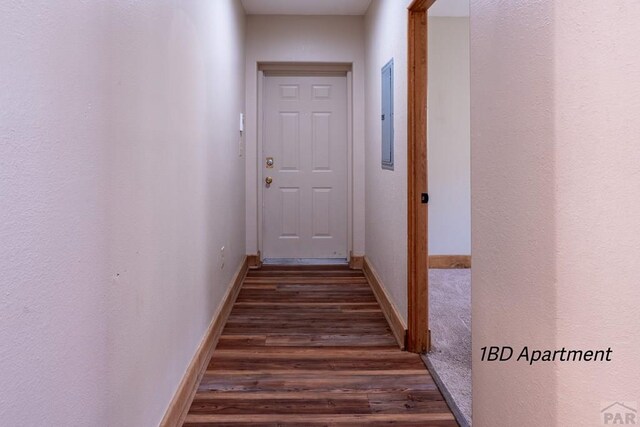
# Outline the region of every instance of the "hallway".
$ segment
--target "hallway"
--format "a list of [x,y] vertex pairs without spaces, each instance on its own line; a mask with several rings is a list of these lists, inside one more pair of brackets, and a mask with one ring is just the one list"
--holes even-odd
[[227,425],[371,425],[394,424],[422,426],[457,426],[454,418],[418,355],[400,350],[362,271],[349,269],[345,266],[282,267],[265,265],[262,269],[249,271],[187,416],[184,426]]

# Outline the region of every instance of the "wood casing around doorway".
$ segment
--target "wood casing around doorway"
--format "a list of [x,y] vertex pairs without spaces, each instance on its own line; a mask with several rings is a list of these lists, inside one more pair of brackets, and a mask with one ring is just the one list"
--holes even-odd
[[408,329],[407,350],[422,354],[430,349],[428,322],[428,266],[426,261],[428,256],[428,236],[427,232],[428,222],[428,214],[427,205],[421,203],[421,194],[427,192],[427,39],[427,10],[436,0],[416,0],[409,6],[408,39],[408,138],[407,143],[408,165],[408,256],[407,260],[408,274],[407,288],[408,306]]

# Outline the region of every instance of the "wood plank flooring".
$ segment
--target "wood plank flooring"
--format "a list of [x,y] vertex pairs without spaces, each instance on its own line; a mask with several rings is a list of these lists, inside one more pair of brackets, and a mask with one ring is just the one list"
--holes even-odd
[[249,272],[190,408],[184,426],[326,426],[381,425],[418,426],[458,426],[452,414],[418,355],[401,351],[362,272],[339,266],[267,266]]

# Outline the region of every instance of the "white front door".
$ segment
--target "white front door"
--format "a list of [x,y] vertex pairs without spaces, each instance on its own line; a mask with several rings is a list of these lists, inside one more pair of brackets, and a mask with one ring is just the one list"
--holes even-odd
[[260,160],[262,169],[263,213],[263,258],[347,258],[347,159],[348,155],[347,138],[347,84],[345,76],[265,76],[263,115],[263,155]]

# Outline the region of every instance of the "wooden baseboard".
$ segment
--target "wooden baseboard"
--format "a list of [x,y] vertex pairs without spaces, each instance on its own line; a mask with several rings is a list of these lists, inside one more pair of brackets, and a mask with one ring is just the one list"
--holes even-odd
[[363,260],[363,271],[367,279],[370,284],[394,335],[402,351],[406,348],[407,332],[407,327],[405,322],[397,310],[389,296],[382,282],[368,258],[364,255]]
[[248,263],[249,268],[254,269],[258,269],[262,266],[260,250],[258,253],[254,255],[247,255]]
[[168,427],[181,426],[186,417],[191,403],[195,395],[199,383],[206,370],[207,365],[238,295],[248,268],[248,259],[246,256],[234,276],[229,287],[200,344],[197,349],[195,354],[184,375],[161,423],[160,427]]
[[358,270],[362,270],[363,268],[364,260],[364,256],[356,256],[351,253],[350,252],[349,264],[349,268],[351,269]]
[[435,269],[452,269],[471,268],[471,256],[467,255],[430,255],[428,258],[428,267]]

